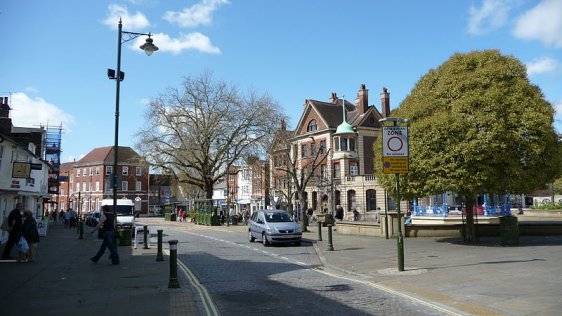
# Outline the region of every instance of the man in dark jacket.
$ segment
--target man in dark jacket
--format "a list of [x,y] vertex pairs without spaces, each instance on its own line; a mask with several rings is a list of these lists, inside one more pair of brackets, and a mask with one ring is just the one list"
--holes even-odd
[[109,248],[110,254],[110,258],[113,265],[119,265],[119,257],[116,246],[115,236],[116,220],[113,213],[108,205],[104,205],[102,208],[103,213],[97,226],[96,225],[96,229],[100,229],[102,232],[103,241],[98,252],[94,257],[90,258],[92,262],[96,263],[104,253],[107,247]]
[[23,223],[22,220],[22,203],[16,203],[16,207],[10,212],[8,216],[8,220],[9,236],[3,252],[2,259],[6,260],[9,259],[13,259],[10,255],[11,251],[13,247],[19,240],[21,236],[21,231]]

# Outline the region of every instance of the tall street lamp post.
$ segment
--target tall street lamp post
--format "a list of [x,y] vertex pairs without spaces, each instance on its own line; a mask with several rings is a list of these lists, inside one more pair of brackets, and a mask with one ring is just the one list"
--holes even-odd
[[[116,214],[117,202],[117,185],[118,147],[119,117],[120,84],[120,83],[124,78],[124,72],[121,72],[121,50],[122,44],[135,39],[141,36],[148,36],[145,43],[139,47],[149,56],[154,52],[158,50],[158,47],[153,44],[153,40],[151,37],[151,33],[139,33],[123,31],[122,28],[122,22],[120,18],[118,25],[117,66],[116,70],[110,69],[107,70],[108,78],[116,80],[116,96],[115,119],[114,151],[113,174],[112,173],[113,184],[113,213]],[[125,35],[126,39],[123,39],[123,35]]]

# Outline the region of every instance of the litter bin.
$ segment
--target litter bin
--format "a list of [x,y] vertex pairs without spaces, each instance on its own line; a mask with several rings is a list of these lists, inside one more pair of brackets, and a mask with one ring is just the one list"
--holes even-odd
[[518,222],[518,218],[514,216],[501,216],[500,219],[500,237],[502,246],[517,246],[519,243],[519,235]]
[[119,240],[118,245],[121,246],[130,246],[132,243],[132,229],[130,228],[122,228],[118,230],[118,236]]

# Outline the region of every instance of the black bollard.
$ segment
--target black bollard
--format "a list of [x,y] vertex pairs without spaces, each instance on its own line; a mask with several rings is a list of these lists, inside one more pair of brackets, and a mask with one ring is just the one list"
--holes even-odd
[[328,249],[326,250],[330,251],[334,251],[332,240],[332,224],[328,224]]
[[177,246],[178,240],[171,240],[167,242],[169,242],[170,258],[170,274],[168,288],[180,288],[180,285],[177,276]]
[[143,249],[149,249],[148,244],[148,230],[147,225],[144,225],[143,228],[143,234],[144,234],[143,238],[143,242],[144,244]]
[[322,237],[322,232],[321,227],[322,229],[322,222],[320,221],[318,221],[318,241],[322,241],[323,240]]
[[83,234],[84,228],[83,226],[84,222],[83,221],[79,221],[79,239],[84,239]]
[[162,247],[162,239],[163,231],[164,230],[161,229],[157,230],[158,234],[157,255],[156,260],[157,261],[164,261]]

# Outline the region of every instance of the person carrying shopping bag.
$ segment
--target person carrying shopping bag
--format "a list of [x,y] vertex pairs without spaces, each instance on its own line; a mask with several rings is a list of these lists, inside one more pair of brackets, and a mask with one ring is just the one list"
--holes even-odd
[[31,262],[35,261],[36,257],[36,245],[39,241],[39,235],[37,227],[37,222],[33,217],[33,213],[27,209],[24,213],[24,220],[22,230],[22,237],[26,240],[28,245],[27,258],[27,262]]

